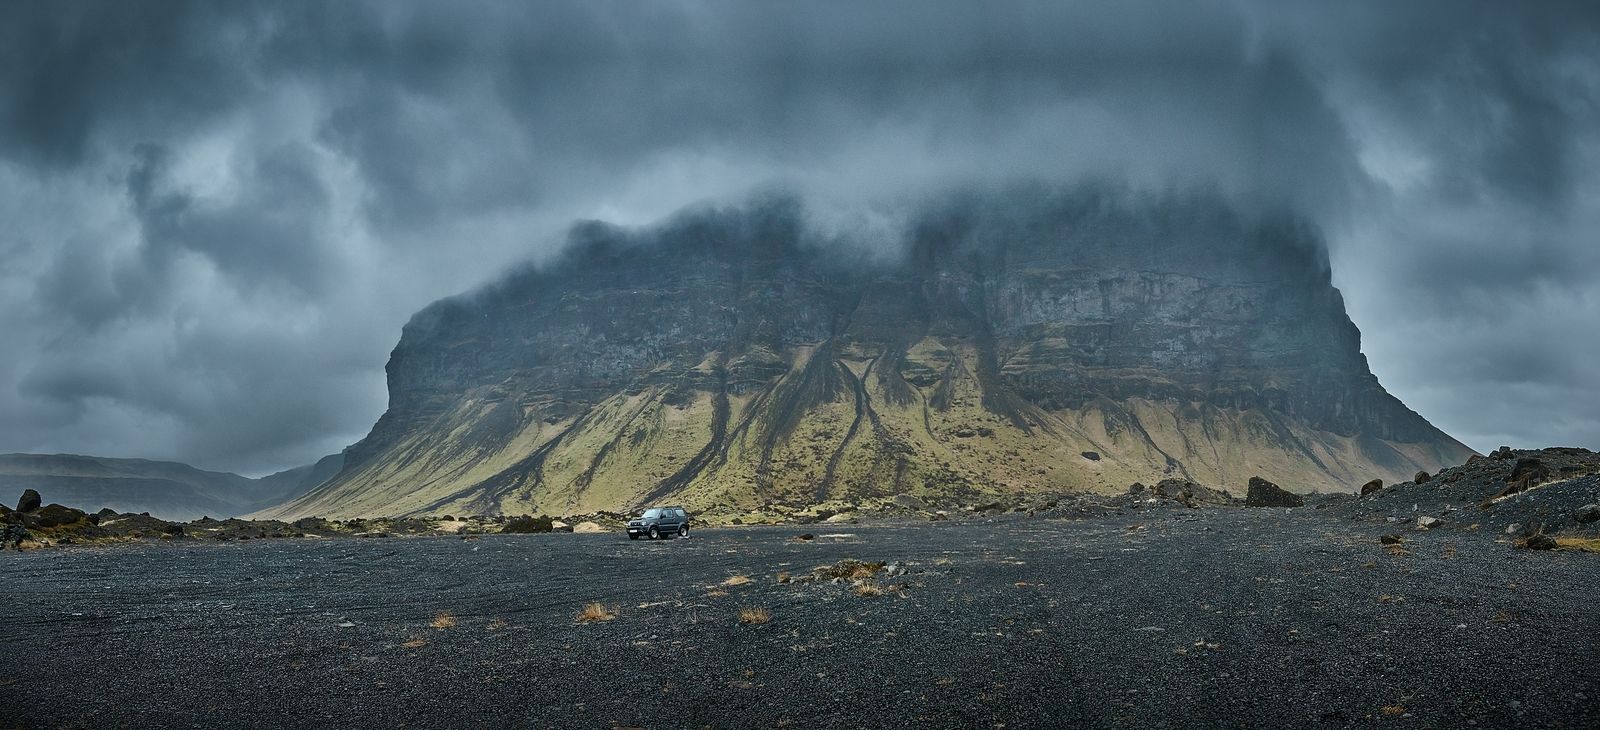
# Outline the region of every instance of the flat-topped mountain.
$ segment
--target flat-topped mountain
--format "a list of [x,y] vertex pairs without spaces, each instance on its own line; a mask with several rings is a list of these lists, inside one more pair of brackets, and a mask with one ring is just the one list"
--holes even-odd
[[581,224],[559,260],[423,309],[406,325],[387,367],[391,405],[366,438],[347,450],[343,471],[311,492],[260,514],[277,517],[500,512],[565,514],[673,501],[700,510],[745,510],[767,503],[801,504],[905,492],[939,499],[1028,490],[1123,490],[1129,483],[1177,476],[1238,491],[1255,474],[1296,491],[1350,491],[1372,477],[1395,481],[1465,460],[1471,452],[1387,393],[1370,372],[1315,232],[1293,220],[1245,217],[1210,196],[1150,198],[1090,189],[1027,189],[947,200],[922,214],[901,240],[846,244],[815,232],[799,204],[782,198],[738,208],[693,210],[647,230]]

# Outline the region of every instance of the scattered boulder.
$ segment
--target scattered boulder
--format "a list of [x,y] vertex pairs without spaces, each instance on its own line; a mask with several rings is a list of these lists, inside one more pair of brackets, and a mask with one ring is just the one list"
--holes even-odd
[[1577,509],[1574,514],[1574,519],[1579,522],[1586,524],[1600,521],[1600,504],[1588,504]]
[[1444,520],[1429,516],[1421,516],[1416,519],[1417,530],[1430,530],[1442,525]]
[[1304,505],[1304,500],[1299,496],[1285,490],[1273,483],[1254,475],[1249,479],[1246,506],[1253,507],[1300,507]]
[[582,521],[570,528],[572,532],[580,534],[592,534],[603,533],[606,531],[602,526],[595,522],[591,521]]
[[1424,484],[1429,482],[1432,478],[1428,472],[1424,471],[1418,471],[1413,478],[1413,482],[1416,484]]
[[929,521],[943,521],[948,519],[948,512],[939,509],[929,516]]
[[806,541],[810,541],[815,539],[815,535],[810,533],[803,533],[795,537],[797,540]]
[[1138,495],[1147,490],[1146,486],[1139,482],[1135,482],[1128,487],[1127,494],[1132,495]]
[[1098,452],[1092,451],[1083,451],[1080,455],[1084,458],[1091,461],[1099,461],[1102,457]]
[[1515,455],[1512,451],[1509,446],[1502,446],[1495,451],[1491,453],[1490,458],[1500,460],[1507,460],[1515,457]]
[[560,520],[552,520],[551,525],[551,531],[556,532],[573,532],[572,526],[565,522]]
[[16,510],[18,512],[27,513],[35,511],[40,509],[42,502],[41,496],[35,489],[25,489],[19,500]]
[[1404,539],[1400,536],[1395,534],[1387,534],[1380,536],[1379,541],[1381,545],[1398,545],[1402,543]]
[[1364,497],[1381,491],[1384,487],[1384,483],[1382,479],[1374,479],[1361,486],[1360,495]]
[[850,523],[855,522],[855,516],[850,513],[839,513],[830,516],[822,521],[828,524]]

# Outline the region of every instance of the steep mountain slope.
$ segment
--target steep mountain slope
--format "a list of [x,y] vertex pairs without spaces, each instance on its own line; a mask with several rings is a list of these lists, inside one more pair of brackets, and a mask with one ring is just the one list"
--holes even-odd
[[168,520],[189,520],[204,516],[223,518],[236,516],[299,496],[339,471],[343,455],[332,455],[310,465],[256,479],[229,473],[203,471],[182,463],[69,455],[0,454],[0,493],[13,498],[27,488],[39,491],[45,503],[53,502],[89,511],[109,508],[119,512],[146,513]]
[[387,367],[391,405],[366,439],[349,449],[343,472],[307,495],[261,514],[278,517],[473,512],[577,512],[669,501],[715,511],[903,492],[948,497],[1044,488],[1110,490],[1172,474],[1235,489],[1254,473],[1297,490],[1348,490],[1372,477],[1395,479],[1465,460],[1469,451],[1386,393],[1371,374],[1315,236],[1291,220],[1248,220],[1209,197],[1147,199],[1099,191],[1030,189],[947,201],[924,214],[901,251],[874,259],[808,232],[803,211],[792,201],[687,213],[653,230],[628,231],[593,223],[578,227],[561,261],[424,309],[408,323]]

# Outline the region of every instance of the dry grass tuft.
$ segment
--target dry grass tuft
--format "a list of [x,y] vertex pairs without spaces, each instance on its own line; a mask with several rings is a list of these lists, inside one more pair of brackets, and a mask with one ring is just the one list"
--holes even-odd
[[425,638],[415,637],[401,644],[402,647],[409,648],[420,648],[428,643]]
[[715,598],[730,596],[729,592],[718,589],[714,589],[707,592],[706,596],[710,598]]
[[1385,716],[1393,717],[1402,715],[1406,712],[1406,708],[1400,705],[1390,705],[1381,708],[1381,713]]
[[600,621],[610,621],[616,618],[616,611],[605,606],[601,603],[597,602],[592,602],[585,605],[576,617],[577,623],[590,623]]
[[758,607],[741,607],[738,612],[738,619],[740,623],[745,624],[758,625],[765,624],[771,621],[771,613],[766,608]]
[[1600,537],[1556,537],[1555,541],[1558,549],[1595,553],[1600,553]]
[[776,577],[777,582],[781,584],[785,584],[790,583],[791,577],[788,572],[779,572]]
[[866,597],[877,597],[884,595],[884,589],[879,585],[871,581],[863,580],[854,585],[853,591],[857,596]]
[[853,559],[846,559],[833,564],[815,569],[814,574],[823,579],[842,579],[856,581],[871,578],[884,568],[885,562],[865,562]]
[[740,575],[736,575],[727,579],[721,583],[722,586],[729,587],[744,585],[753,582],[748,576]]
[[440,611],[429,625],[435,629],[443,629],[452,628],[457,625],[457,620],[448,612]]

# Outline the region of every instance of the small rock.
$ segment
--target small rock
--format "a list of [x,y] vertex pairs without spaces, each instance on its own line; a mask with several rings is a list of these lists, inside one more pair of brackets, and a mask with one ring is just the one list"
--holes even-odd
[[1574,514],[1574,519],[1581,523],[1592,523],[1600,520],[1600,504],[1588,504],[1578,508]]
[[1443,520],[1429,516],[1421,516],[1416,519],[1417,529],[1422,530],[1431,530],[1443,524]]
[[1097,461],[1101,460],[1101,456],[1098,452],[1092,451],[1083,451],[1080,455],[1084,458],[1091,461]]
[[1364,497],[1382,490],[1385,482],[1381,479],[1373,479],[1362,486],[1360,490],[1360,495]]
[[796,539],[803,541],[809,541],[815,539],[815,535],[808,533],[804,533],[797,536]]
[[1413,482],[1416,484],[1424,484],[1431,481],[1431,475],[1425,471],[1418,471],[1413,478]]
[[35,489],[25,489],[17,505],[16,511],[24,513],[32,512],[40,509],[42,501],[41,496]]
[[1397,545],[1402,543],[1403,539],[1401,536],[1393,534],[1387,534],[1380,536],[1379,540],[1381,545]]
[[1513,535],[1518,533],[1521,529],[1522,525],[1519,523],[1510,523],[1503,532],[1508,535]]

